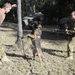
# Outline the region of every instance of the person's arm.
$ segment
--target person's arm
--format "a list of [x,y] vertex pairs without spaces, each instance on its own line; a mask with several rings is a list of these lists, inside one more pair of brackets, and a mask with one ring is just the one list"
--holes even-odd
[[13,7],[17,7],[16,3],[15,5],[14,3],[12,6],[13,9]]

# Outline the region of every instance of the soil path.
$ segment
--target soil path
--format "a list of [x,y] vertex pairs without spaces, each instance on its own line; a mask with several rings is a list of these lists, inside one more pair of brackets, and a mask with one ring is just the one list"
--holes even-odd
[[[28,59],[24,59],[23,56],[23,52],[21,51],[16,50],[15,45],[17,31],[15,29],[17,28],[17,24],[5,22],[4,24],[3,22],[3,27],[0,27],[0,37],[1,35],[0,41],[1,41],[3,45],[2,45],[4,49],[7,54],[7,57],[14,63],[5,63],[1,65],[0,66],[0,75],[75,75],[75,59],[74,59],[72,60],[66,60],[67,54],[67,42],[68,44],[67,36],[62,34],[59,34],[59,40],[56,39],[56,35],[55,33],[51,33],[49,30],[53,28],[54,28],[56,27],[44,26],[43,27],[43,31],[41,43],[43,52],[42,60],[44,60],[40,63],[38,62],[38,58],[36,55],[36,59],[35,61],[31,59],[32,57],[32,50],[30,48],[30,43],[26,45],[26,42],[25,45],[25,50],[26,48],[25,52],[28,56]],[[25,28],[24,33],[24,35],[30,32],[30,30],[26,30]],[[75,58],[75,54],[74,53],[74,58]]]

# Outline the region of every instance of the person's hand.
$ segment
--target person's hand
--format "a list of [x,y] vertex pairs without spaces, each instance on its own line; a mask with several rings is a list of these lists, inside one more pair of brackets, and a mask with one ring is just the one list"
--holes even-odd
[[15,4],[13,4],[12,7],[17,7],[17,5]]
[[67,35],[72,34],[70,30],[66,29],[65,32],[66,30],[66,34],[69,34]]

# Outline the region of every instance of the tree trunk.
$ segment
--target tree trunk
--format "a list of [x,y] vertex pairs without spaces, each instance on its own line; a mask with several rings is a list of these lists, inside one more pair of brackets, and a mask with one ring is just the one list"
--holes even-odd
[[27,13],[28,17],[29,16],[33,14],[32,10],[32,6],[31,2],[32,4],[31,0],[26,0],[26,5],[27,11],[26,9]]
[[23,35],[22,24],[22,20],[21,16],[22,18],[21,13],[21,0],[17,0],[17,4],[18,8],[17,8],[18,20],[18,27],[17,38],[17,42],[19,50],[22,50],[22,52],[24,48],[23,41],[23,37],[22,39]]
[[35,7],[36,9],[35,5],[36,7],[35,3],[36,5],[36,0],[34,0],[33,9],[33,13],[37,12],[36,11],[36,10]]

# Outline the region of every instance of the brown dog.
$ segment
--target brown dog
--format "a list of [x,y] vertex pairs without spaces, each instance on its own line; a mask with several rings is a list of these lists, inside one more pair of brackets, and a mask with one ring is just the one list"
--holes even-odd
[[32,44],[34,46],[33,55],[33,59],[35,59],[35,55],[37,52],[40,62],[42,60],[41,57],[42,53],[41,46],[41,42],[40,44],[42,31],[42,26],[39,24],[38,23],[36,20],[35,23],[36,27],[35,25],[36,28],[33,29],[31,34],[28,34],[27,37],[31,38]]

